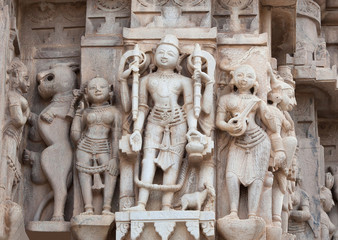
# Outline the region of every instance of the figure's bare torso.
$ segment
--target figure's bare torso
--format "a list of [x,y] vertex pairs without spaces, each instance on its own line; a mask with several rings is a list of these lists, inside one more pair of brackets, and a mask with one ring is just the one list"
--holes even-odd
[[151,96],[155,104],[155,107],[164,108],[170,108],[178,106],[178,99],[179,97],[188,85],[183,83],[190,81],[190,79],[175,73],[168,75],[163,75],[155,73],[148,76],[146,80],[146,86],[147,90]]
[[84,119],[86,127],[85,134],[87,136],[91,138],[98,139],[108,139],[112,124],[114,120],[114,116],[116,112],[114,107],[107,105],[109,106],[102,106],[94,108],[88,108],[85,113],[85,118]]

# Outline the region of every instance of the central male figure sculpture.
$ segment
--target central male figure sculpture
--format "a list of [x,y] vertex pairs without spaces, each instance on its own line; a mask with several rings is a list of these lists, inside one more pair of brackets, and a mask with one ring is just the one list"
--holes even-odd
[[[172,185],[176,184],[186,144],[186,134],[188,129],[197,133],[197,120],[194,116],[193,109],[193,89],[192,80],[175,72],[178,65],[180,52],[178,39],[172,35],[167,35],[162,38],[155,52],[155,64],[157,67],[157,71],[146,76],[140,80],[138,117],[134,124],[134,129],[133,133],[130,137],[130,142],[133,151],[139,151],[142,146],[142,137],[141,133],[144,123],[147,117],[147,122],[144,139],[141,181],[147,184],[151,184],[154,178],[157,165],[163,170],[163,185]],[[134,207],[125,209],[131,211],[144,211],[149,197],[149,189],[141,186],[139,192],[138,201],[138,205]],[[162,210],[169,210],[172,206],[172,201],[174,192],[170,191],[163,192],[162,205]],[[149,93],[154,103],[154,105],[148,117],[148,95]],[[183,107],[178,104],[179,97],[183,92],[184,102]]]

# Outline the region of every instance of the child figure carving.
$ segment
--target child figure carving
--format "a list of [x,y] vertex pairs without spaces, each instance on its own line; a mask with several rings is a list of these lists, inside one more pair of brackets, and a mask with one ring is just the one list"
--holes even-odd
[[[111,205],[117,178],[119,172],[118,155],[118,142],[120,137],[121,127],[120,112],[116,107],[109,104],[109,100],[113,94],[106,79],[97,77],[89,81],[88,85],[85,89],[85,96],[89,106],[85,109],[85,103],[81,101],[73,121],[71,132],[72,139],[77,143],[76,158],[77,159],[76,166],[78,171],[80,184],[85,207],[85,214],[89,215],[94,214],[93,199],[92,191],[104,188],[103,193],[103,206],[102,215],[108,215],[112,214],[111,209]],[[103,175],[104,185],[102,184],[101,175]]]

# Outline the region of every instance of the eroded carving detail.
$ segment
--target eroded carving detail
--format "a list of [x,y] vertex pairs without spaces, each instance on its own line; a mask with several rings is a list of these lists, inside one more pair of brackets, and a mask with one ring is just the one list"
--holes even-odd
[[162,240],[168,240],[170,235],[173,233],[176,223],[173,221],[164,221],[158,222],[160,221],[156,222],[155,221],[154,225],[156,232],[161,236]]
[[123,9],[128,6],[129,2],[130,1],[120,0],[98,0],[97,3],[98,3],[98,7],[100,10],[109,11],[115,12]]
[[187,229],[190,233],[196,240],[199,239],[200,235],[199,228],[199,222],[197,221],[187,221],[186,224]]
[[116,236],[117,240],[121,240],[124,239],[124,238],[128,232],[130,225],[129,227],[129,223],[119,222],[117,222],[116,225]]
[[131,224],[131,239],[133,240],[137,240],[139,236],[140,236],[142,232],[144,227],[144,223],[142,222],[136,222],[132,221]]

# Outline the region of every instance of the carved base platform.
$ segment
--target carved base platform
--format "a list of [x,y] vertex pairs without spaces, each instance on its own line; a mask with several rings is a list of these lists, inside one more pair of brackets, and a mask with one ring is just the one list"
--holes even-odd
[[208,239],[209,240],[215,239],[215,229],[214,231],[215,216],[215,212],[193,211],[146,211],[142,212],[116,212],[116,240],[123,240],[121,239],[130,240],[154,239],[163,240],[174,239],[197,240],[199,239],[204,240]]
[[75,239],[82,240],[93,240],[91,239],[100,240],[106,240],[108,235],[108,232],[111,227],[111,225],[114,220],[114,215],[79,215],[74,217],[73,217],[71,221],[71,228],[72,234]]
[[224,239],[229,240],[263,240],[267,239],[266,236],[266,231],[265,222],[262,218],[258,217],[254,219],[234,219],[227,216],[217,220],[217,226],[218,232]]
[[70,230],[70,222],[66,222],[48,221],[33,221],[29,222],[26,228],[28,231],[37,232],[69,232]]
[[45,221],[30,221],[26,227],[27,232],[29,239],[33,240],[42,239],[55,239],[53,238],[60,239],[71,239],[70,228],[70,222]]

